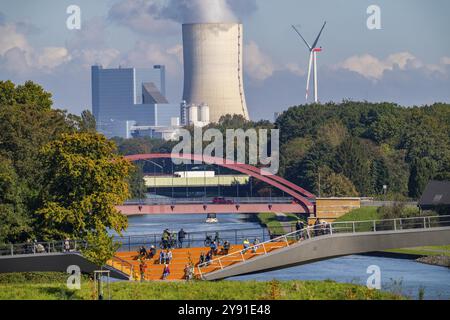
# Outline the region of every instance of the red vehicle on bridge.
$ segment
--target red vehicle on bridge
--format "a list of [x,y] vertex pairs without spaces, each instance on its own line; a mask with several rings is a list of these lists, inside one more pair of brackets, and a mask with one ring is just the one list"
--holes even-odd
[[231,200],[227,199],[223,197],[214,197],[212,201],[213,204],[232,204],[235,203]]

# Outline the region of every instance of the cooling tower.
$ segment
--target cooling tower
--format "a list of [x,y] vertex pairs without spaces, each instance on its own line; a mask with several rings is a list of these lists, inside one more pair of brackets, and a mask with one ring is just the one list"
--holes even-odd
[[211,122],[217,122],[223,114],[239,114],[249,119],[243,86],[242,58],[243,40],[242,24],[216,23],[203,23],[201,24],[183,24],[183,46],[184,68],[184,86],[183,99],[189,104],[199,104],[206,103],[209,107],[209,117]]

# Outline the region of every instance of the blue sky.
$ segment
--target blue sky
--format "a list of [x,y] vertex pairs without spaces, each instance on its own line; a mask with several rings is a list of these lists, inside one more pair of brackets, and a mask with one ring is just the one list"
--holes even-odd
[[[168,97],[173,102],[179,102],[182,94],[182,72],[181,22],[186,21],[211,22],[233,19],[244,23],[244,57],[245,87],[250,117],[272,119],[274,112],[284,110],[293,105],[304,103],[304,92],[308,54],[306,49],[291,28],[290,24],[298,24],[308,40],[312,41],[325,19],[327,25],[320,43],[324,50],[319,56],[319,95],[322,102],[346,99],[395,102],[404,105],[421,105],[437,101],[450,102],[450,43],[448,39],[450,2],[445,0],[426,1],[422,0],[322,0],[310,1],[288,0],[87,0],[80,1],[52,0],[18,0],[12,1],[0,0],[0,80],[10,79],[18,83],[30,79],[40,83],[54,94],[55,107],[67,109],[75,114],[90,107],[90,64],[99,63],[111,67],[123,66],[150,67],[154,64],[166,64],[168,72]],[[81,8],[82,30],[67,30],[66,25],[66,8],[74,3]],[[381,10],[381,30],[369,30],[366,25],[368,5],[377,4]]]

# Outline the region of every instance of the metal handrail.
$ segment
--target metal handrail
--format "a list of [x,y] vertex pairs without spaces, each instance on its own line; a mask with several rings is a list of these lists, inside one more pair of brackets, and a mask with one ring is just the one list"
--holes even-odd
[[[249,236],[245,234],[254,233],[252,236],[262,237],[263,241],[266,237],[270,237],[270,229],[259,227],[253,227],[251,228],[229,229],[218,229],[203,231],[198,231],[186,232],[186,236],[183,240],[183,244],[188,247],[196,243],[203,243],[206,239],[207,234],[213,239],[216,233],[218,233],[221,241],[227,240],[236,244],[244,238]],[[122,236],[114,236],[114,242],[119,243],[122,249],[124,248],[128,251],[133,251],[133,249],[143,245],[148,246],[152,244],[158,247],[159,244],[162,240],[162,233],[154,233],[150,234],[146,234]],[[175,235],[175,239],[179,244],[178,234],[175,230],[170,233]],[[292,221],[291,226],[292,228],[296,221]],[[284,229],[281,226],[280,231]]]
[[[275,238],[228,254],[212,260],[198,264],[197,267],[200,277],[203,278],[203,274],[200,268],[214,264],[219,263],[220,269],[223,270],[226,266],[224,267],[222,262],[224,258],[239,254],[241,255],[242,262],[244,262],[245,258],[244,254],[248,251],[252,250],[254,253],[259,247],[263,246],[264,251],[263,255],[269,254],[264,246],[269,243],[278,242],[285,242],[287,247],[289,246],[289,242],[288,238],[293,238],[298,241],[302,241],[302,236],[306,234],[307,239],[328,235],[332,235],[340,229],[347,230],[347,228],[340,228],[335,225],[352,224],[351,232],[343,232],[346,233],[377,232],[388,231],[384,229],[377,229],[376,227],[378,223],[394,222],[394,228],[390,231],[395,231],[412,229],[416,228],[406,225],[406,228],[397,229],[398,221],[402,226],[404,222],[416,219],[420,219],[422,222],[420,225],[423,229],[434,228],[431,223],[431,220],[436,218],[441,219],[449,218],[448,222],[450,227],[450,215],[441,215],[439,216],[426,216],[403,218],[383,219],[356,221],[349,221],[330,223],[326,223],[326,227],[324,229],[323,224],[308,226],[304,228]],[[359,224],[363,224],[365,223],[369,223],[373,227],[369,230],[358,231],[356,227]],[[413,224],[414,226],[419,224]],[[324,233],[322,234],[316,234],[318,233]]]
[[[124,271],[124,266],[128,267],[130,271],[130,279],[132,280],[134,277],[134,265],[129,262],[119,257],[115,256],[114,256],[109,260],[114,261],[118,261],[120,266],[120,269],[119,269],[121,272],[126,274],[127,272]],[[116,269],[117,269],[113,264],[108,264],[109,261],[108,260],[106,264]]]
[[69,248],[66,248],[65,240],[61,240],[57,241],[37,242],[33,242],[10,244],[0,244],[0,256],[6,255],[10,255],[39,254],[61,253],[76,252],[80,252],[80,248],[87,248],[87,243],[83,240],[69,240]]
[[[194,203],[207,204],[213,204],[214,197],[207,197],[173,198],[168,198],[148,197],[150,198],[136,199],[130,199],[125,201],[123,205],[135,205],[158,204],[175,204],[190,204]],[[289,203],[295,200],[293,197],[228,197],[224,196],[225,200],[233,202],[229,204],[248,203]]]

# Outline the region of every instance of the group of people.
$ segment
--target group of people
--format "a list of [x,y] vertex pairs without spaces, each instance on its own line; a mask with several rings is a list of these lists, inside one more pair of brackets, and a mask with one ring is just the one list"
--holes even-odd
[[156,255],[157,251],[156,247],[153,245],[151,245],[148,251],[144,246],[142,246],[140,247],[139,252],[138,259],[143,259],[143,260],[147,259],[151,259]]
[[251,246],[252,253],[256,253],[259,247],[260,241],[258,238],[255,238],[253,242],[251,244],[248,238],[245,238],[243,242],[243,251],[241,251],[245,254],[250,248]]
[[318,236],[323,235],[330,234],[330,225],[328,222],[324,221],[321,222],[320,219],[316,219],[313,229],[314,229],[314,236]]
[[161,248],[164,249],[169,249],[177,247],[182,248],[183,248],[183,244],[187,234],[188,233],[182,229],[184,228],[181,228],[178,232],[178,233],[175,232],[171,233],[168,228],[164,230],[161,239]]
[[172,259],[173,255],[171,250],[161,250],[159,256],[159,264],[170,264],[170,263]]
[[[146,262],[147,259],[152,259],[156,256],[157,252],[156,248],[153,244],[148,251],[144,246],[139,247],[137,259],[140,261],[139,268],[141,277],[141,281],[144,281],[147,267]],[[173,255],[171,249],[161,250],[159,254],[159,264],[165,264],[163,271],[162,279],[166,279],[169,274],[170,276],[170,271],[169,264],[171,263]]]
[[207,266],[208,265],[215,255],[224,255],[228,254],[229,250],[230,250],[231,246],[230,242],[226,240],[223,242],[222,247],[219,252],[219,243],[214,240],[213,239],[209,247],[210,249],[206,254],[202,252],[199,259],[199,264],[204,264],[205,262]]

